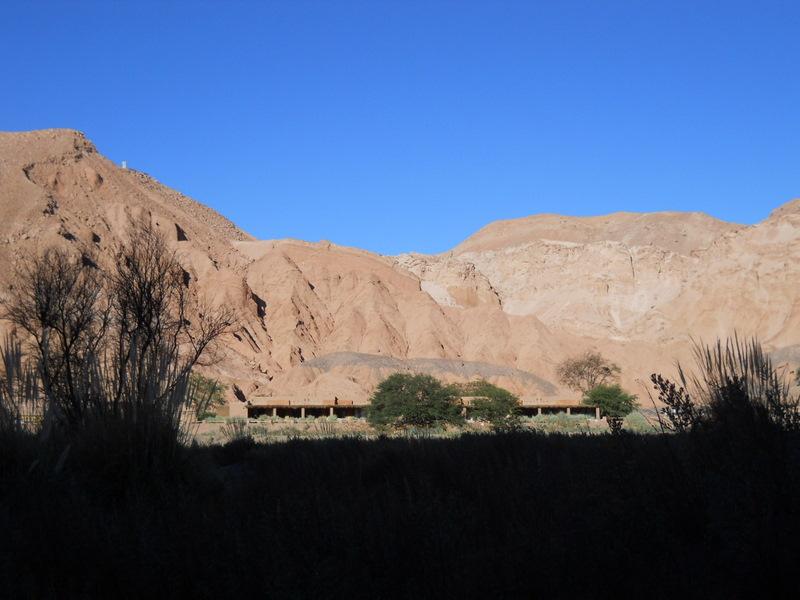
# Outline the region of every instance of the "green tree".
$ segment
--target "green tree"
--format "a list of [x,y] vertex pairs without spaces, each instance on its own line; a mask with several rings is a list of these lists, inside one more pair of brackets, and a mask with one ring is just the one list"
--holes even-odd
[[601,411],[606,417],[612,432],[617,434],[621,431],[624,418],[639,406],[634,395],[629,394],[622,389],[619,384],[600,384],[591,389],[584,394],[583,404],[588,406],[599,407]]
[[225,406],[226,402],[225,397],[225,393],[227,386],[214,379],[206,377],[198,373],[192,372],[190,375],[189,394],[190,398],[190,406],[195,410],[198,420],[210,415],[215,415],[217,409]]
[[609,361],[597,352],[588,351],[581,355],[565,359],[557,366],[557,375],[560,382],[568,388],[585,394],[596,387],[616,380],[620,372],[619,366]]
[[470,414],[473,418],[489,422],[494,430],[510,430],[517,429],[520,425],[520,407],[519,398],[507,390],[483,380],[479,380],[458,386],[461,396],[473,397]]
[[458,424],[463,422],[458,393],[450,386],[445,386],[431,375],[417,375],[394,373],[380,383],[371,398],[371,405],[367,416],[370,423],[381,428],[389,426],[398,427],[408,426],[425,427],[447,424]]

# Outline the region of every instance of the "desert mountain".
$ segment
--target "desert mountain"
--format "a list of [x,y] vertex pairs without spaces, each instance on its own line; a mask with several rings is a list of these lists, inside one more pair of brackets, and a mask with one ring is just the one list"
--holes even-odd
[[598,217],[536,216],[492,223],[443,255],[406,254],[394,258],[332,244],[290,240],[258,241],[209,208],[132,169],[122,169],[103,157],[83,135],[71,130],[48,130],[0,134],[0,256],[6,266],[0,274],[2,286],[13,285],[14,266],[24,255],[55,243],[101,261],[117,240],[123,239],[130,217],[146,216],[159,226],[176,249],[191,293],[206,301],[234,306],[239,319],[237,329],[226,338],[224,359],[207,367],[208,373],[236,385],[238,397],[285,396],[323,401],[336,397],[364,401],[379,378],[396,370],[424,371],[452,381],[484,377],[534,400],[572,397],[555,382],[554,367],[564,357],[591,347],[599,349],[623,366],[623,382],[640,393],[637,382],[656,370],[671,371],[675,359],[688,357],[691,337],[709,339],[734,332],[757,335],[779,356],[797,356],[800,343],[800,200],[782,206],[763,222],[749,227],[726,223],[700,213],[619,213]]

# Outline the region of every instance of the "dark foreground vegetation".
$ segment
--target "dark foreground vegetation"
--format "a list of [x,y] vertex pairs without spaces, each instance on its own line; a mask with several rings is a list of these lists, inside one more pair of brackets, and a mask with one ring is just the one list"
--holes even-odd
[[[177,265],[154,230],[142,223],[107,272],[58,254],[31,263],[27,278],[6,303],[6,317],[29,337],[5,343],[0,374],[0,594],[4,597],[59,598],[262,597],[272,598],[699,597],[714,598],[795,596],[800,552],[800,421],[797,402],[756,343],[698,347],[698,374],[681,373],[678,383],[653,374],[654,390],[661,403],[661,435],[544,436],[508,427],[512,399],[483,388],[478,395],[495,403],[474,406],[499,423],[492,435],[464,435],[455,439],[333,439],[260,445],[245,436],[222,446],[201,447],[191,442],[189,412],[203,413],[214,401],[214,386],[193,384],[192,369],[230,324],[229,315],[189,303]],[[419,379],[384,388],[387,418],[395,428],[459,417],[449,406],[443,414],[439,405],[452,394]],[[412,395],[420,405],[409,408],[406,392],[419,384],[436,392]]]
[[260,446],[244,440],[224,446],[185,448],[170,465],[136,476],[124,452],[115,453],[114,432],[97,437],[87,434],[64,459],[58,447],[48,452],[29,437],[3,441],[0,486],[0,580],[6,597],[237,597],[535,597],[757,597],[786,595],[797,589],[796,566],[800,557],[800,441],[796,435],[753,430],[746,436],[716,431],[662,436],[545,436],[522,433],[464,436],[455,440],[323,440]]

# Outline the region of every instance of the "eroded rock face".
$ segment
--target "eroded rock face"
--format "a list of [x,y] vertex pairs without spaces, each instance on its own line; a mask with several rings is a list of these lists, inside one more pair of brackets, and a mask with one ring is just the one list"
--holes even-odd
[[589,338],[662,343],[683,339],[690,334],[700,338],[727,335],[734,328],[745,334],[759,334],[765,343],[796,343],[795,333],[785,325],[791,320],[798,293],[796,263],[800,249],[800,204],[796,201],[776,211],[766,221],[751,227],[733,226],[693,212],[681,224],[676,213],[665,213],[663,226],[659,225],[660,214],[638,215],[621,214],[600,218],[557,218],[566,231],[552,230],[553,216],[543,216],[544,226],[535,217],[488,227],[458,246],[443,262],[440,257],[419,258],[413,268],[430,288],[451,286],[461,267],[439,268],[443,265],[471,264],[499,297],[503,311],[512,315],[534,315],[549,327]]
[[413,253],[391,258],[340,246],[291,240],[257,241],[210,209],[136,171],[120,169],[101,155],[82,134],[67,129],[0,134],[0,257],[6,266],[0,275],[3,287],[13,283],[13,266],[23,255],[53,244],[65,246],[104,265],[132,217],[147,217],[157,224],[178,253],[190,293],[206,302],[234,307],[239,323],[224,341],[224,359],[207,368],[208,374],[237,385],[238,402],[251,396],[286,395],[323,402],[337,398],[364,402],[379,379],[394,370],[428,371],[449,381],[482,376],[524,396],[547,399],[571,397],[555,383],[554,366],[566,356],[594,346],[624,367],[623,383],[641,394],[638,382],[654,371],[671,371],[675,359],[689,356],[689,337],[708,339],[734,332],[757,335],[780,356],[793,357],[800,346],[800,201],[786,204],[757,226],[741,227],[698,213],[616,214],[588,219],[543,215],[490,224],[449,252],[435,257]]

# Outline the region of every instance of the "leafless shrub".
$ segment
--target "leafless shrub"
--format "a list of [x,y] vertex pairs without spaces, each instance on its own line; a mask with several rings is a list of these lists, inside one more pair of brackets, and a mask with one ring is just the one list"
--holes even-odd
[[[234,316],[229,308],[211,309],[191,302],[178,261],[161,234],[146,220],[131,222],[129,241],[119,246],[110,269],[104,273],[60,250],[50,250],[25,262],[18,274],[19,283],[5,303],[5,317],[31,337],[48,414],[66,430],[74,430],[99,423],[116,424],[131,438],[132,447],[146,454],[148,446],[170,446],[187,440],[185,412],[192,401],[198,402],[189,380],[191,370],[231,324]],[[17,354],[11,354],[5,373],[19,373]]]
[[232,325],[235,318],[230,308],[225,307],[214,309],[199,304],[192,308],[186,286],[183,281],[183,270],[160,232],[147,220],[132,223],[129,241],[117,250],[116,267],[109,276],[109,291],[113,329],[112,338],[115,361],[121,372],[118,382],[124,381],[123,373],[131,368],[140,379],[135,384],[140,391],[152,383],[146,380],[147,370],[144,366],[145,362],[157,363],[165,361],[172,367],[163,373],[162,389],[149,391],[159,396],[171,394],[174,386],[188,378],[190,371],[213,346],[216,340]]
[[73,424],[80,422],[85,416],[92,399],[82,387],[88,374],[86,367],[91,357],[100,351],[109,323],[108,307],[103,301],[103,276],[95,269],[83,266],[79,260],[60,249],[48,249],[41,255],[33,257],[23,263],[17,273],[17,282],[5,304],[5,318],[30,336],[33,341],[38,361],[38,370],[44,392],[49,401],[48,409],[55,410],[67,422]]

